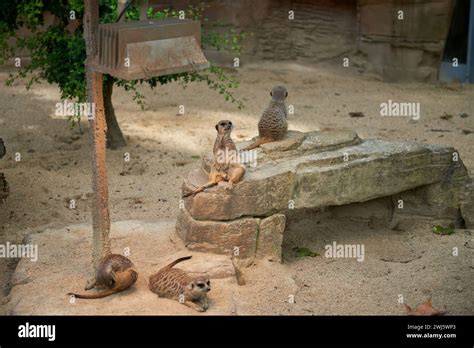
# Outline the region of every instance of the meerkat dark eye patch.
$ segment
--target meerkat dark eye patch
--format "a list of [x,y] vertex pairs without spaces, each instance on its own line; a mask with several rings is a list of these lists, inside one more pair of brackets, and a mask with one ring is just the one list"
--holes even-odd
[[210,281],[207,281],[206,283],[209,287],[210,285]]
[[202,283],[198,283],[197,286],[200,288],[204,288],[205,286],[206,285]]

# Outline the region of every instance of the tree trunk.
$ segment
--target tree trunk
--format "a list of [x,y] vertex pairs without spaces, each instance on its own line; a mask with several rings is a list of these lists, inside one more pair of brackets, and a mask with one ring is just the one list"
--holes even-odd
[[122,148],[126,146],[126,142],[116,118],[115,112],[112,101],[112,96],[114,83],[114,79],[111,77],[109,77],[105,80],[104,85],[103,96],[104,100],[105,114],[107,125],[107,148],[112,149],[117,149]]
[[95,285],[95,276],[97,273],[98,267],[103,257],[111,252],[110,240],[109,236],[110,230],[110,219],[108,203],[108,189],[106,161],[106,137],[107,127],[104,110],[103,89],[103,74],[93,71],[89,63],[97,57],[97,37],[99,17],[99,7],[98,0],[86,0],[84,8],[84,35],[86,43],[87,60],[86,64],[87,72],[86,76],[87,82],[87,92],[88,102],[95,105],[95,114],[90,121],[90,127],[93,153],[92,170],[92,187],[94,195],[92,206],[93,238],[92,263],[94,274],[89,280],[86,286],[87,290]]
[[[0,173],[0,204],[5,200],[9,193],[9,189],[8,184],[4,177],[4,173]],[[5,155],[6,151],[2,138],[0,138],[0,159]]]
[[[114,84],[114,77],[108,76],[104,83],[104,102],[106,119],[108,128],[107,135],[107,148],[113,150],[125,147],[126,145],[126,141],[121,131],[120,127],[116,118],[115,112],[112,101],[113,88]],[[127,0],[117,0],[117,13],[121,14],[125,7]],[[124,22],[125,18],[125,14],[120,18],[120,22]]]

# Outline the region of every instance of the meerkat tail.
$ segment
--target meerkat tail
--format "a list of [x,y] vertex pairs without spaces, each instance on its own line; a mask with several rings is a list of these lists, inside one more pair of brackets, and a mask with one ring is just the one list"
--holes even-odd
[[270,142],[270,141],[264,138],[259,138],[252,144],[251,144],[243,149],[242,150],[242,151],[246,151],[254,149],[258,147],[263,144]]
[[183,195],[182,194],[182,198],[184,198],[189,196],[194,195],[198,193],[203,191],[208,188],[214,186],[218,184],[217,182],[210,182],[206,184],[202,186],[201,186],[194,190]]
[[184,261],[188,260],[192,258],[192,256],[187,256],[178,259],[172,262],[166,266],[161,269],[160,271],[167,269],[171,269],[173,267],[177,264]]
[[72,296],[72,295],[77,298],[84,299],[97,299],[106,297],[118,292],[122,290],[113,289],[109,289],[111,290],[107,290],[93,294],[84,294],[68,293],[68,296]]

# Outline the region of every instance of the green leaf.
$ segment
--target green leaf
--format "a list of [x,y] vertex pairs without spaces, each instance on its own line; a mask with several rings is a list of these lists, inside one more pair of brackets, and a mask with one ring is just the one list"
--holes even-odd
[[307,256],[312,257],[320,256],[321,255],[307,248],[303,247],[296,247],[291,250],[295,251],[297,257],[303,257]]
[[440,225],[436,225],[434,226],[433,227],[432,232],[439,235],[450,235],[455,233],[455,232],[454,228],[450,227],[444,227]]

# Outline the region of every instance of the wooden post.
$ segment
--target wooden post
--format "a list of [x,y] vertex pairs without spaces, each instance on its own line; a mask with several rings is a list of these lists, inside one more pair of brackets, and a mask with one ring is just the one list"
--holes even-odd
[[[127,0],[117,0],[117,15],[121,15],[120,14],[123,10],[124,9],[126,4],[127,4]],[[120,22],[124,22],[125,20],[125,14],[123,14],[122,19],[121,17]]]
[[[86,50],[87,58],[86,62],[87,80],[87,88],[88,102],[95,106],[95,115],[90,120],[91,136],[93,153],[92,170],[92,187],[94,195],[92,209],[93,235],[93,245],[92,256],[94,279],[97,272],[98,265],[103,257],[111,252],[110,240],[109,236],[110,228],[110,217],[108,203],[108,186],[106,166],[106,138],[107,126],[105,118],[105,114],[103,96],[103,78],[102,73],[94,72],[89,63],[95,59],[97,54],[97,37],[99,18],[99,7],[98,0],[85,0],[84,15],[84,35],[86,43]],[[96,284],[92,279],[88,283],[87,288],[91,288]]]
[[149,7],[149,1],[147,0],[141,0],[140,3],[140,20],[145,20],[148,18],[147,15],[147,11]]

